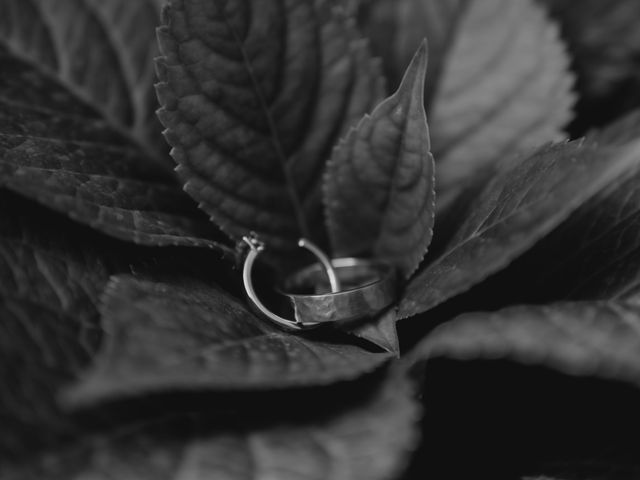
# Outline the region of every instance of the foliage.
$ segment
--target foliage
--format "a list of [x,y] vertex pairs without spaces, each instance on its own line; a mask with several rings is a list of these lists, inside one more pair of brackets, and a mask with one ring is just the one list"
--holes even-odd
[[[614,429],[639,427],[640,359],[640,113],[627,111],[636,99],[627,88],[637,83],[635,22],[640,12],[632,0],[607,4],[521,0],[168,0],[0,1],[0,303],[0,479],[265,479],[373,480],[433,477],[566,478],[629,478],[640,469],[634,446]],[[399,293],[391,308],[356,325],[339,325],[301,333],[282,330],[252,312],[241,286],[242,237],[254,233],[268,245],[255,279],[262,295],[277,302],[280,279],[309,260],[295,242],[305,236],[335,256],[362,256],[389,264],[398,272]],[[599,117],[588,109],[615,96],[625,100]],[[530,419],[532,408],[547,417],[539,426]]]

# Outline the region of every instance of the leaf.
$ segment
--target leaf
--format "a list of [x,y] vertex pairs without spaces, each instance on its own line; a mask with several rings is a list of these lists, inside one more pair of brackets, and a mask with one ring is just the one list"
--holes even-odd
[[442,255],[430,264],[411,280],[406,289],[400,307],[399,318],[405,318],[430,309],[463,292],[500,270],[561,224],[580,207],[606,189],[621,185],[632,175],[640,161],[640,143],[636,141],[624,147],[596,147],[578,142],[552,145],[542,149],[496,178],[483,192]]
[[202,2],[194,0],[174,0],[167,9],[158,36],[163,57],[157,63],[160,82],[157,88],[161,106],[158,116],[167,129],[166,134],[186,190],[226,233],[236,239],[254,230],[271,249],[292,250],[301,235],[313,236],[321,226],[320,174],[335,142],[349,126],[377,103],[384,90],[378,63],[371,59],[365,42],[357,39],[353,22],[323,0],[268,0],[241,2]]
[[638,70],[638,55],[640,55],[640,34],[636,28],[640,13],[640,4],[631,0],[614,0],[604,4],[596,0],[587,0],[580,3],[580,8],[576,8],[574,2],[565,0],[545,0],[544,2],[556,18],[562,23],[564,32],[572,49],[576,65],[580,73],[581,86],[589,97],[601,98],[606,97],[625,87],[637,87],[640,81]]
[[96,243],[93,237],[79,237],[79,233],[71,226],[42,215],[42,211],[24,207],[21,200],[2,192],[0,202],[3,206],[0,218],[0,383],[5,387],[0,390],[0,456],[13,457],[37,444],[55,442],[74,431],[74,424],[60,412],[55,400],[58,390],[74,378],[89,362],[101,338],[101,331],[96,304],[101,291],[108,278],[108,271],[99,252],[82,241]]
[[115,397],[130,396],[167,391],[232,391],[278,389],[315,386],[353,379],[383,365],[391,356],[384,353],[372,353],[354,346],[309,338],[288,333],[255,316],[236,300],[214,285],[186,279],[175,279],[164,284],[121,276],[114,277],[106,291],[102,311],[103,323],[107,336],[103,347],[93,366],[82,381],[68,392],[67,399],[72,404],[85,404]]
[[543,365],[571,375],[592,376],[621,381],[640,386],[640,308],[621,302],[577,302],[555,304],[543,306],[517,306],[491,313],[476,313],[466,314],[437,328],[411,354],[413,360],[442,357],[464,360],[477,359],[507,359],[527,364]]
[[110,127],[135,141],[155,163],[155,169],[169,170],[169,160],[159,135],[160,131],[155,114],[157,103],[153,88],[155,77],[152,59],[157,55],[155,28],[159,18],[160,0],[145,0],[132,2],[128,0],[71,0],[63,2],[53,2],[46,0],[8,0],[3,2],[3,14],[0,20],[0,50],[5,50],[10,56],[24,60],[40,72],[51,78],[98,111]]
[[400,346],[396,327],[397,315],[397,309],[391,308],[372,321],[369,321],[344,329],[349,333],[370,342],[397,357],[400,357]]
[[[517,291],[522,292],[517,302],[543,303],[560,300],[605,300],[609,299],[632,300],[640,294],[640,279],[638,272],[640,265],[640,192],[637,185],[640,180],[640,164],[636,164],[625,176],[624,181],[613,183],[581,206],[570,217],[501,275],[493,290],[503,292],[506,285],[517,285]],[[586,139],[586,143],[598,146],[625,146],[640,138],[640,115],[632,113],[603,130],[590,133]],[[510,299],[514,299],[513,291],[509,292]]]
[[[640,300],[640,164],[636,164],[624,181],[614,183],[581,207],[565,223],[529,254],[525,262],[531,278],[531,288],[540,293],[553,292],[556,298],[581,300],[586,299],[615,299]],[[626,145],[640,138],[640,115],[633,113],[600,132],[595,132],[587,137],[587,142],[598,145]]]
[[571,92],[573,78],[569,71],[569,61],[555,25],[547,19],[542,8],[532,0],[486,0],[482,1],[420,0],[380,0],[372,2],[362,21],[371,37],[374,51],[382,55],[388,68],[396,77],[404,68],[410,54],[425,36],[429,39],[430,73],[426,89],[427,110],[431,126],[432,150],[438,164],[438,193],[445,203],[439,203],[439,208],[448,205],[453,192],[478,179],[493,163],[514,158],[519,153],[546,142],[563,138],[562,128],[570,121],[574,97]]
[[0,68],[3,74],[0,80],[0,186],[44,205],[116,238],[145,245],[159,246],[174,245],[212,247],[231,257],[234,252],[219,241],[222,236],[192,204],[191,200],[172,184],[161,178],[153,178],[144,171],[139,150],[130,145],[94,113],[49,79],[25,64],[0,51]]
[[324,197],[329,232],[334,253],[340,256],[371,256],[397,268],[406,279],[416,270],[428,247],[432,236],[435,210],[434,171],[433,158],[430,153],[429,133],[423,103],[424,82],[427,60],[426,44],[423,44],[415,56],[398,91],[379,105],[370,116],[366,115],[336,148],[328,165],[324,187]]
[[221,421],[195,416],[190,420],[159,423],[143,428],[130,428],[118,435],[83,442],[73,450],[48,455],[38,461],[19,467],[0,467],[0,475],[4,478],[65,480],[127,478],[143,480],[160,478],[168,480],[187,479],[265,480],[278,478],[284,480],[384,480],[396,478],[406,466],[409,454],[417,442],[420,407],[414,396],[412,386],[401,376],[386,380],[359,403],[333,412],[320,408],[314,418],[266,425],[248,424],[246,416],[233,416],[233,429],[220,427]]

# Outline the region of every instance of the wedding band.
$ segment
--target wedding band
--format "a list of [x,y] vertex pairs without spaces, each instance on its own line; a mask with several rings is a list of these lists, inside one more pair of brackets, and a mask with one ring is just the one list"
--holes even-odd
[[[247,295],[258,312],[274,323],[288,330],[303,330],[317,327],[319,324],[298,319],[294,320],[290,320],[280,316],[273,312],[262,303],[255,291],[252,278],[252,271],[255,261],[261,253],[265,249],[265,245],[253,235],[243,237],[243,241],[249,246],[249,250],[245,259],[243,270],[243,283]],[[311,242],[302,238],[298,244],[301,248],[305,248],[315,255],[319,261],[319,267],[324,274],[330,285],[331,291],[338,291],[340,288],[340,283],[331,262],[321,250]]]
[[296,321],[314,324],[337,322],[348,322],[374,316],[392,304],[396,298],[396,272],[389,266],[370,260],[354,258],[338,258],[330,261],[341,284],[346,288],[338,292],[293,293],[289,292],[321,285],[324,279],[322,264],[314,264],[295,273],[286,279],[283,292],[292,302]]
[[[255,291],[252,278],[253,265],[266,246],[254,236],[242,237],[249,248],[243,267],[243,282],[246,293],[257,312],[274,323],[288,330],[305,330],[329,323],[339,322],[343,323],[373,317],[393,303],[396,298],[396,277],[395,270],[384,264],[370,260],[355,258],[341,258],[329,260],[327,256],[311,242],[301,239],[298,245],[310,251],[318,258],[318,262],[302,269],[288,277],[283,285],[286,291],[280,292],[289,299],[294,311],[294,320],[287,319],[273,312],[261,302]],[[314,293],[307,293],[310,289]]]

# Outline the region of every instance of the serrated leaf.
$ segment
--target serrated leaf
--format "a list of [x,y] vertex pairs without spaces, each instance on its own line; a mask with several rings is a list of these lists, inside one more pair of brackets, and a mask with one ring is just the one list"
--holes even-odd
[[211,247],[231,257],[234,252],[221,242],[225,238],[197,210],[188,197],[169,181],[149,176],[143,167],[140,151],[129,144],[101,119],[67,92],[29,66],[0,51],[0,68],[3,73],[0,79],[0,186],[31,199],[116,238],[141,244],[154,246],[177,245]]
[[437,328],[412,353],[412,360],[440,357],[468,360],[475,359],[507,359],[528,364],[543,365],[572,375],[591,376],[621,381],[640,386],[640,308],[621,302],[577,302],[554,304],[543,306],[517,306],[491,313],[476,313],[466,314]]
[[432,236],[435,209],[434,166],[430,150],[429,134],[423,102],[424,82],[427,63],[426,43],[416,53],[398,91],[379,105],[370,116],[366,115],[360,122],[335,149],[325,176],[324,195],[329,233],[334,253],[339,256],[371,256],[397,268],[403,277],[407,278],[416,270],[428,247]]
[[167,128],[166,138],[173,147],[172,154],[179,165],[178,174],[185,183],[185,189],[231,237],[238,238],[253,230],[273,249],[293,249],[300,235],[317,236],[321,215],[320,174],[335,142],[351,124],[376,104],[384,90],[378,64],[371,59],[365,42],[358,40],[353,22],[325,1],[305,0],[229,2],[200,2],[193,0],[177,0],[171,2],[164,15],[165,23],[158,35],[163,56],[157,63],[160,80],[157,90],[162,107],[158,117]]
[[432,149],[438,165],[438,189],[440,197],[445,199],[438,208],[450,203],[454,191],[471,181],[477,181],[492,164],[515,157],[518,153],[546,142],[564,137],[562,129],[571,118],[573,78],[569,71],[569,61],[555,25],[547,19],[542,8],[532,0],[484,0],[480,1],[422,0],[379,0],[372,2],[363,21],[372,39],[374,51],[381,53],[388,68],[395,77],[403,70],[410,54],[424,37],[428,37],[430,48],[430,74],[427,84],[426,97],[431,127]]
[[[21,200],[2,192],[0,198],[3,209],[0,219],[0,381],[3,387],[0,391],[0,456],[14,456],[35,445],[56,441],[62,435],[69,435],[76,427],[59,410],[55,398],[59,389],[74,378],[88,364],[100,341],[101,331],[96,303],[102,289],[108,278],[108,271],[98,253],[73,236],[79,234],[71,226],[49,218],[40,211],[23,207]],[[87,242],[95,239],[91,237],[83,237]]]
[[564,0],[543,0],[555,17],[562,23],[564,32],[572,49],[576,65],[580,73],[581,86],[589,97],[603,99],[622,88],[629,90],[640,85],[640,76],[638,72],[638,57],[640,53],[640,33],[637,28],[637,23],[640,18],[640,5],[632,0],[614,0],[604,4],[596,0],[588,0],[580,2],[580,8],[576,8],[575,2]]
[[160,0],[131,1],[127,0],[72,0],[61,2],[45,0],[5,0],[2,4],[3,13],[0,19],[0,48],[25,61],[60,84],[97,110],[112,128],[134,140],[156,163],[155,167],[167,171],[171,163],[160,139],[160,130],[155,114],[157,103],[153,90],[154,76],[153,59],[157,54],[155,28],[159,20]]
[[[582,206],[569,219],[523,259],[520,271],[526,270],[528,287],[541,296],[577,300],[594,299],[610,299],[639,300],[640,293],[640,162],[629,171],[625,181],[615,182]],[[603,130],[588,135],[586,140],[589,144],[623,146],[640,139],[640,116],[635,112]]]
[[103,347],[92,368],[81,381],[68,392],[67,400],[77,405],[111,398],[169,391],[232,391],[277,389],[314,386],[352,379],[376,369],[390,358],[390,354],[370,352],[359,347],[285,332],[249,312],[242,304],[215,285],[185,279],[159,283],[124,276],[114,278],[106,290],[102,308],[103,326],[107,334]]
[[196,415],[189,420],[161,422],[145,427],[131,427],[117,435],[86,441],[69,451],[51,454],[21,467],[0,467],[0,474],[3,478],[64,480],[130,478],[139,480],[176,479],[268,480],[277,478],[283,480],[389,480],[397,477],[406,466],[418,437],[417,426],[421,412],[412,387],[405,378],[395,377],[386,380],[359,403],[332,412],[320,406],[319,415],[298,421],[284,420],[277,424],[250,424],[243,416],[234,417],[234,428],[221,427],[219,421]]
[[465,291],[506,266],[566,220],[573,212],[603,191],[626,182],[640,162],[640,143],[636,141],[624,147],[595,146],[578,142],[559,144],[545,147],[496,178],[484,191],[441,256],[432,262],[410,281],[405,291],[400,307],[400,319],[428,310]]

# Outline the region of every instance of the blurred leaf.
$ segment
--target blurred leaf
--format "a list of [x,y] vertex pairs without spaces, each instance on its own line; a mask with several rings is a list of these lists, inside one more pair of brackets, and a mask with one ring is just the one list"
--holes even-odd
[[193,0],[174,0],[164,14],[165,25],[158,32],[163,57],[156,63],[161,81],[157,89],[162,108],[158,116],[167,128],[166,137],[173,148],[172,154],[179,165],[178,174],[185,183],[185,189],[214,220],[234,239],[254,230],[271,249],[292,250],[301,235],[317,237],[323,235],[321,216],[321,173],[336,141],[356,121],[374,107],[385,91],[379,65],[371,59],[365,42],[357,39],[353,22],[325,1],[307,0],[228,2],[201,2]]
[[414,58],[398,91],[378,106],[370,116],[366,115],[334,151],[326,172],[324,197],[329,231],[334,253],[340,256],[371,256],[397,268],[406,279],[416,270],[426,251],[432,237],[435,208],[434,173],[433,158],[430,153],[429,135],[423,103],[424,81],[427,63],[426,43],[422,45]]
[[233,251],[215,239],[225,238],[193,205],[191,199],[171,183],[148,175],[145,171],[141,154],[93,112],[48,78],[5,52],[0,51],[0,67],[3,73],[0,79],[0,186],[31,199],[111,236],[140,244],[157,246],[176,245],[211,247],[231,256]]
[[430,309],[463,292],[505,267],[561,224],[580,207],[605,190],[621,186],[630,178],[640,162],[640,142],[636,141],[624,147],[595,146],[578,142],[553,145],[544,148],[494,179],[481,194],[442,255],[416,275],[408,284],[400,306],[400,318],[405,318]]
[[19,467],[0,467],[0,477],[21,480],[39,479],[60,480],[78,480],[87,478],[105,480],[114,478],[144,480],[166,479],[285,480],[391,480],[403,471],[418,439],[417,425],[421,414],[419,403],[415,401],[413,389],[405,378],[389,377],[359,404],[348,403],[336,413],[320,408],[312,418],[264,425],[257,423],[253,414],[234,419],[234,428],[228,430],[217,421],[195,416],[188,421],[159,423],[146,427],[131,427],[118,435],[88,439],[70,451],[48,454],[38,461]]
[[432,148],[438,167],[439,209],[450,202],[454,193],[468,182],[477,181],[493,163],[514,158],[519,153],[546,142],[564,137],[562,129],[570,120],[574,97],[571,92],[573,78],[569,70],[569,61],[555,25],[546,18],[543,10],[532,0],[485,0],[479,1],[451,0],[376,0],[364,9],[363,21],[376,53],[380,53],[395,79],[408,63],[408,57],[424,37],[429,39],[430,73],[427,80],[426,98],[431,127]]
[[59,411],[55,398],[58,390],[75,377],[86,366],[97,349],[102,334],[96,304],[102,288],[108,279],[108,272],[97,252],[82,243],[70,226],[48,218],[31,209],[22,209],[21,200],[0,192],[0,205],[11,205],[11,209],[4,208],[0,220],[0,382],[3,386],[0,392],[0,456],[13,456],[36,444],[47,443],[72,432],[75,426]]
[[317,386],[352,379],[375,370],[390,358],[390,354],[369,352],[359,347],[288,333],[253,315],[242,304],[215,285],[178,278],[164,284],[125,277],[114,277],[106,291],[102,306],[103,325],[107,334],[104,345],[92,368],[79,383],[71,389],[66,397],[70,403],[83,404],[121,396],[131,396],[170,391],[227,391],[276,389]]
[[[141,0],[132,2],[128,0],[67,0],[60,2],[45,0],[6,0],[1,3],[3,13],[0,17],[0,49],[15,57],[26,61],[40,72],[57,82],[100,113],[110,127],[134,140],[156,163],[155,167],[168,172],[170,161],[160,135],[160,129],[155,114],[157,103],[153,89],[155,77],[152,59],[158,54],[154,31],[159,20],[160,0]],[[2,65],[3,76],[7,66]]]
[[542,0],[549,8],[552,13],[561,23],[566,37],[573,51],[576,65],[581,75],[580,80],[585,93],[592,97],[605,97],[628,84],[632,84],[637,88],[640,83],[639,63],[640,47],[640,32],[637,27],[640,16],[640,4],[632,0],[614,0],[604,3],[597,0],[582,0],[578,8],[572,0]]
[[579,302],[540,306],[522,306],[512,307],[492,313],[474,313],[466,314],[437,328],[411,353],[411,360],[445,357],[462,360],[485,359],[507,359],[531,365],[543,365],[572,375],[591,376],[626,382],[640,387],[640,308],[622,302]]

